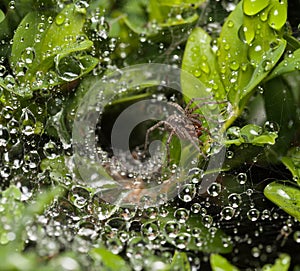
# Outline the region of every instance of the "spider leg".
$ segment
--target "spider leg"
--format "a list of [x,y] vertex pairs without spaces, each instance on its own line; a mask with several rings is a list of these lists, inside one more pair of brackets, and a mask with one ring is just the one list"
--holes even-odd
[[170,158],[171,160],[170,153],[170,144],[173,137],[175,133],[175,132],[173,129],[170,133],[166,143],[167,155],[167,163],[169,166],[170,162]]
[[[190,106],[195,103],[197,101],[202,101],[206,99],[207,98],[203,98],[199,97],[200,98],[192,98],[188,103],[185,110],[186,113],[190,114],[197,110],[197,109],[201,109],[201,106],[205,105],[214,104],[224,104],[228,102],[226,101],[209,101],[203,102],[194,105],[196,106],[192,107]],[[211,98],[213,97],[208,97]]]
[[149,137],[150,133],[157,129],[158,128],[166,123],[165,121],[159,121],[159,122],[148,129],[147,130],[145,138],[144,149],[144,151],[145,153],[149,142],[147,141],[149,141]]

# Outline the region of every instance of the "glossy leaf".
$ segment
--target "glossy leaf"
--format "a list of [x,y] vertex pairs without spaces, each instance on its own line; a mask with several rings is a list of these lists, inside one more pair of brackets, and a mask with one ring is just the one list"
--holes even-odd
[[[88,50],[93,44],[93,42],[85,38],[82,40],[76,40],[83,35],[82,29],[85,22],[85,15],[82,10],[78,11],[72,4],[67,6],[55,17],[53,15],[52,21],[43,19],[46,16],[50,15],[46,13],[42,15],[36,12],[29,13],[20,24],[14,36],[14,41],[10,60],[14,68],[14,71],[17,76],[19,81],[24,82],[29,82],[32,90],[56,85],[65,81],[72,81],[89,72],[96,66],[99,61],[90,56],[85,56],[75,55],[79,52]],[[70,63],[61,64],[65,56]],[[55,65],[56,73],[49,72]],[[72,62],[72,57],[68,58],[70,54],[74,54]],[[37,74],[41,74],[41,78],[37,78]],[[63,71],[60,70],[63,65]]]
[[298,49],[292,53],[287,55],[284,60],[277,65],[272,72],[268,77],[267,80],[269,80],[275,77],[280,76],[283,74],[291,72],[298,70],[300,70],[300,49]]
[[281,160],[284,165],[289,169],[293,176],[294,180],[296,180],[299,186],[300,186],[300,151],[298,147],[294,147],[288,151],[287,156],[282,157]]
[[266,117],[267,120],[274,123],[280,127],[276,144],[270,148],[270,155],[272,160],[277,160],[281,156],[285,156],[287,151],[290,147],[290,143],[293,139],[295,133],[297,129],[297,125],[293,125],[293,123],[296,123],[297,113],[297,105],[295,101],[295,97],[292,90],[286,82],[282,77],[276,77],[271,80],[267,81],[263,86],[263,94],[265,107]]
[[269,5],[270,0],[244,0],[243,8],[245,13],[245,14],[250,16],[254,15],[258,13],[264,9]]
[[274,265],[268,264],[263,267],[262,270],[269,271],[288,271],[290,266],[291,258],[288,254],[281,254],[279,258],[275,260],[275,261]]
[[191,270],[187,255],[183,252],[175,251],[175,253],[172,260],[170,268],[170,271],[176,270],[185,271],[189,271]]
[[298,220],[300,221],[300,187],[297,185],[289,181],[276,181],[267,185],[264,190],[264,195],[270,200],[277,205],[286,212],[294,217]]
[[233,144],[238,146],[244,143],[253,144],[251,145],[259,146],[263,146],[267,144],[271,145],[275,144],[275,140],[277,139],[279,133],[270,131],[265,130],[265,132],[260,126],[251,124],[249,124],[241,128],[233,126],[229,128],[227,132],[227,136],[228,140],[224,141],[226,145],[231,145]]
[[[205,85],[208,90],[209,88],[216,98],[217,99],[222,99],[225,95],[225,91],[221,79],[219,75],[217,59],[216,56],[211,47],[212,39],[202,28],[198,27],[193,30],[188,39],[185,49],[182,66],[182,69],[192,74],[196,77]],[[183,92],[187,93],[190,91],[187,80],[182,80]],[[193,93],[192,97],[199,97],[199,93]]]
[[121,257],[117,255],[115,255],[111,252],[105,249],[101,248],[92,248],[89,253],[92,258],[96,261],[100,262],[102,264],[101,269],[101,270],[106,271],[120,271],[118,270],[130,271],[131,269]]
[[253,68],[250,64],[248,57],[248,46],[239,36],[239,32],[242,27],[244,20],[244,16],[242,6],[244,1],[241,1],[236,7],[234,11],[229,15],[221,30],[219,41],[218,58],[219,68],[221,76],[225,89],[229,94],[228,98],[235,107],[239,103],[240,97],[239,99],[238,91],[244,88],[250,80],[252,75]]
[[210,261],[211,267],[213,271],[238,271],[239,269],[230,264],[228,260],[221,256],[217,254],[212,254],[210,257]]
[[179,6],[182,7],[184,6],[189,7],[192,5],[195,7],[199,6],[207,0],[157,0],[160,5],[168,6],[173,7]]
[[274,48],[269,49],[264,55],[262,59],[254,71],[250,81],[245,87],[243,91],[241,92],[240,97],[241,100],[251,93],[254,89],[268,74],[271,70],[276,64],[284,52],[286,45],[286,41],[284,40],[278,40],[278,45]]
[[0,23],[5,19],[5,15],[3,11],[0,9]]

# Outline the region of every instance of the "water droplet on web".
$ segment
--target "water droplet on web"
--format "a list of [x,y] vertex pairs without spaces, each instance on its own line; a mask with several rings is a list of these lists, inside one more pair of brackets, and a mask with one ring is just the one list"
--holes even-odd
[[184,185],[181,191],[178,196],[181,200],[185,202],[189,202],[193,200],[196,194],[196,190],[195,185],[191,184],[188,184]]
[[90,197],[90,193],[84,187],[78,186],[74,186],[69,192],[69,199],[76,207],[81,209],[82,208],[87,205],[88,201]]
[[106,241],[106,245],[109,251],[110,251],[114,254],[118,254],[123,250],[124,246],[123,242],[118,238],[116,237],[112,238],[111,238]]
[[14,10],[15,8],[15,1],[10,1],[8,4],[9,9]]
[[191,235],[187,233],[181,233],[177,234],[177,235],[174,240],[174,245],[180,249],[185,249],[189,244],[191,239]]
[[253,221],[257,221],[260,215],[259,209],[258,211],[256,208],[253,208],[251,209],[247,212],[247,216],[249,220],[255,222]]
[[226,152],[226,158],[228,159],[232,159],[234,156],[234,152],[229,150],[227,151]]
[[295,231],[293,235],[294,240],[296,243],[300,243],[300,231]]
[[24,135],[28,136],[34,133],[35,129],[36,121],[36,119],[34,115],[29,109],[26,108],[22,110],[22,114],[19,120],[21,131]]
[[209,215],[206,215],[202,217],[202,221],[203,225],[207,228],[210,228],[212,226],[213,222],[213,217]]
[[275,122],[270,121],[266,121],[263,127],[265,131],[270,132],[279,132],[280,129],[279,125]]
[[60,153],[59,149],[57,145],[54,141],[49,141],[48,143],[47,141],[43,147],[43,152],[45,156],[49,159],[53,159],[57,157]]
[[169,221],[165,224],[164,229],[164,230],[167,236],[171,238],[175,238],[179,232],[181,228],[181,225],[176,221]]
[[238,208],[240,205],[242,201],[242,199],[240,195],[236,193],[233,193],[228,196],[228,200],[231,207],[232,206],[234,208]]
[[251,253],[254,258],[256,258],[260,257],[261,253],[260,249],[258,247],[254,247],[251,249]]
[[189,216],[189,211],[187,209],[183,208],[179,208],[174,212],[174,216],[179,223],[184,223],[188,220]]
[[207,189],[207,193],[211,196],[213,197],[217,197],[221,191],[222,187],[221,188],[221,184],[215,182],[211,184],[210,185]]
[[270,60],[264,60],[262,64],[262,66],[265,72],[270,71],[272,69],[273,65],[272,63],[274,63]]
[[152,221],[153,222],[149,222],[142,225],[142,234],[147,238],[152,241],[153,240],[158,236],[160,232],[159,231],[159,227],[156,222]]
[[240,185],[244,185],[247,181],[247,174],[245,173],[239,173],[236,178],[238,182]]
[[1,124],[0,125],[0,147],[5,147],[10,138],[10,134],[7,128]]
[[221,217],[226,220],[229,220],[233,218],[235,211],[236,210],[232,207],[227,206],[225,207],[221,210]]
[[236,61],[231,61],[229,66],[231,70],[237,71],[239,68],[239,63]]

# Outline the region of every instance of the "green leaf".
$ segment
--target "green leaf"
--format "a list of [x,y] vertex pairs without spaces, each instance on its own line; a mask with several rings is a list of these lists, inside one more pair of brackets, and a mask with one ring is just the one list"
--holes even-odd
[[266,118],[269,122],[273,122],[280,127],[276,144],[270,148],[270,158],[278,161],[278,158],[285,155],[288,150],[293,139],[297,129],[297,125],[290,125],[297,122],[297,106],[294,94],[289,86],[286,82],[282,77],[277,77],[263,84],[263,94],[265,106]]
[[228,260],[221,256],[217,254],[212,254],[210,257],[210,263],[213,271],[238,271],[239,269],[235,267],[228,262]]
[[300,220],[300,187],[289,181],[276,181],[267,185],[264,190],[264,195],[270,200],[277,205],[286,212],[297,219],[299,222]]
[[[85,52],[91,48],[94,43],[85,37],[82,30],[85,22],[85,15],[84,10],[77,10],[73,4],[70,4],[65,7],[56,17],[49,13],[31,12],[22,21],[15,33],[11,56],[10,60],[15,74],[18,80],[23,83],[29,83],[31,90],[57,85],[66,81],[72,81],[91,71],[97,64],[98,60],[90,56],[80,54],[80,52]],[[25,96],[19,90],[18,95]],[[55,67],[55,72],[51,70]],[[44,20],[45,16],[48,20]]]
[[267,271],[288,271],[290,266],[291,257],[287,254],[281,254],[279,258],[277,259],[276,260],[274,265],[270,265],[268,264],[263,267],[262,270]]
[[285,49],[286,45],[286,41],[284,40],[278,40],[278,45],[276,45],[276,47],[270,49],[266,52],[265,53],[261,59],[262,59],[257,66],[254,71],[250,81],[244,88],[239,95],[241,100],[250,94],[255,88],[268,74],[271,70],[276,64],[282,55]]
[[288,151],[287,156],[282,157],[281,160],[284,165],[289,169],[293,176],[294,180],[296,180],[299,186],[300,186],[300,151],[299,147],[294,147]]
[[269,5],[270,0],[244,0],[243,8],[245,13],[245,14],[250,16],[255,15],[264,9]]
[[171,264],[170,271],[189,271],[191,270],[187,255],[183,252],[175,251],[175,253],[172,260]]
[[253,69],[249,62],[248,55],[248,45],[240,37],[239,31],[240,33],[243,23],[244,19],[243,8],[242,10],[243,1],[241,1],[236,7],[234,11],[230,13],[222,28],[218,44],[219,44],[218,57],[218,61],[220,73],[222,78],[225,89],[229,94],[229,100],[236,106],[239,102],[239,97],[237,94],[239,90],[244,89],[245,85],[250,81],[252,75]]
[[92,258],[96,261],[102,263],[101,270],[106,271],[121,271],[119,270],[129,271],[131,270],[129,266],[126,263],[120,256],[116,255],[109,251],[105,249],[101,248],[92,248],[89,253]]
[[228,140],[224,141],[226,145],[231,145],[233,144],[238,146],[242,144],[242,143],[246,143],[251,144],[257,146],[263,146],[267,144],[271,145],[275,144],[275,141],[278,137],[278,133],[274,131],[263,130],[263,128],[257,125],[251,124],[249,124],[241,128],[234,126],[230,127],[227,131],[227,136]]
[[160,5],[164,6],[177,7],[177,6],[184,7],[190,7],[192,4],[195,7],[197,7],[204,3],[207,0],[157,0]]
[[[212,39],[201,27],[196,27],[191,33],[188,39],[185,49],[182,65],[182,69],[192,74],[196,77],[205,85],[207,89],[211,90],[215,95],[216,99],[221,99],[225,97],[225,92],[219,73],[218,69],[218,65],[216,56],[211,47],[211,43]],[[186,80],[182,80],[183,93],[187,93],[190,91],[189,84]],[[199,93],[189,93],[190,97],[199,97]]]
[[0,9],[0,24],[3,20],[4,22],[5,16],[4,12]]
[[284,60],[277,65],[272,72],[268,77],[267,80],[269,80],[275,77],[280,76],[283,74],[291,72],[298,70],[300,70],[300,49],[298,49],[292,53],[287,55]]

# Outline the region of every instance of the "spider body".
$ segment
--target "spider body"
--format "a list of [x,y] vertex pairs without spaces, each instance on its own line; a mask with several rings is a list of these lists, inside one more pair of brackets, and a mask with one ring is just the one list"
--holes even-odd
[[[173,136],[177,136],[180,139],[189,141],[205,159],[206,155],[200,149],[199,145],[203,145],[199,138],[203,133],[204,131],[209,133],[208,129],[204,127],[201,118],[203,118],[203,115],[194,112],[200,108],[200,104],[193,107],[190,106],[197,100],[202,100],[202,98],[197,99],[191,99],[184,109],[179,104],[172,102],[168,102],[168,105],[174,109],[172,114],[171,114],[164,120],[160,121],[156,124],[151,127],[147,130],[146,135],[144,149],[145,150],[147,149],[149,138],[150,133],[159,128],[163,126],[165,131],[168,131],[169,133],[166,144],[168,163],[170,160],[170,144]],[[201,104],[207,104],[212,102],[204,102]]]

